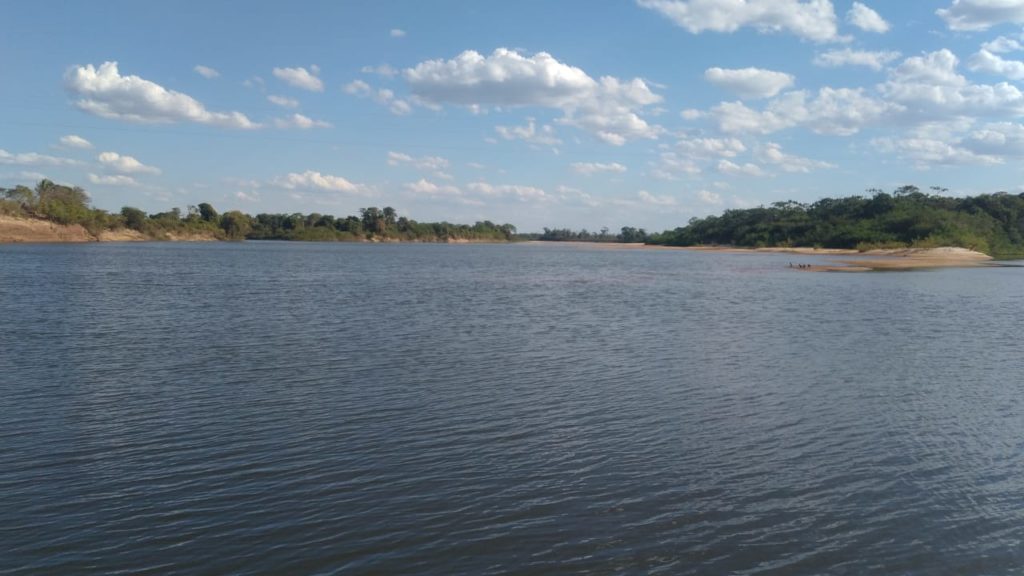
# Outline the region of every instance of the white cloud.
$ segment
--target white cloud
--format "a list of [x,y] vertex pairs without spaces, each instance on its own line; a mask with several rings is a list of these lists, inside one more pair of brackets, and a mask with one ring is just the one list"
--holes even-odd
[[784,89],[793,85],[794,79],[793,75],[775,71],[756,68],[728,69],[715,67],[705,70],[705,79],[716,86],[730,91],[744,98],[765,98],[774,96]]
[[132,156],[122,155],[115,152],[102,152],[98,157],[98,161],[105,167],[114,171],[125,174],[160,174],[161,172],[159,168],[145,165]]
[[92,149],[93,147],[92,143],[80,136],[76,135],[67,135],[60,137],[59,141],[62,146],[70,148],[87,149]]
[[577,162],[571,164],[571,168],[577,173],[589,176],[599,173],[626,173],[627,167],[619,163]]
[[965,31],[981,31],[1002,23],[1009,23],[1020,24],[1024,23],[1024,1],[1020,0],[953,0],[952,5],[948,8],[936,10],[936,14],[945,20],[950,30]]
[[724,102],[713,108],[712,113],[718,121],[721,130],[731,133],[754,133],[767,134],[798,126],[809,128],[816,133],[848,136],[857,133],[864,126],[878,121],[885,116],[898,110],[897,106],[865,95],[863,89],[857,89],[822,87],[815,96],[805,91],[788,92],[769,102],[764,110],[758,111],[750,108],[740,102]]
[[376,90],[367,83],[361,80],[354,80],[343,87],[343,91],[352,95],[363,98],[370,98],[379,104],[387,106],[393,115],[407,115],[412,112],[412,108],[408,101],[396,97],[393,91],[388,89],[384,89]]
[[312,119],[299,113],[295,113],[288,117],[284,118],[278,118],[274,120],[275,126],[282,129],[295,128],[299,129],[322,128],[328,128],[333,126],[329,123],[324,121]]
[[531,186],[517,185],[492,185],[486,182],[479,181],[468,184],[467,188],[472,191],[487,197],[511,197],[523,201],[549,201],[553,199],[543,189]]
[[646,107],[661,101],[661,96],[654,94],[642,79],[624,81],[606,76],[595,80],[580,69],[560,62],[549,54],[542,52],[528,57],[504,48],[497,48],[489,57],[467,50],[451,60],[427,60],[403,71],[403,75],[416,98],[426,105],[452,104],[477,110],[487,107],[541,107],[562,110],[563,116],[557,123],[578,127],[613,145],[620,145],[631,139],[656,138],[662,129],[647,122],[638,114]]
[[44,155],[36,153],[24,153],[12,154],[3,149],[0,149],[0,164],[27,166],[66,166],[81,165],[79,161],[70,159]]
[[698,200],[705,204],[714,205],[722,205],[722,199],[720,194],[706,190],[701,190],[697,192]]
[[310,71],[303,67],[287,68],[274,68],[272,72],[275,77],[294,87],[310,91],[321,92],[324,90],[323,82],[316,75],[319,70],[316,66],[312,66]]
[[993,40],[982,44],[981,48],[993,53],[1004,53],[1020,51],[1024,50],[1024,46],[1016,39],[1001,36]]
[[299,107],[299,101],[296,99],[278,95],[268,95],[267,100],[276,105],[286,108],[291,108],[293,109]]
[[556,136],[553,128],[549,125],[541,125],[538,131],[534,118],[528,118],[526,126],[496,126],[495,130],[504,140],[522,140],[532,144],[548,146],[556,146],[562,144],[562,140]]
[[833,50],[818,54],[813,61],[815,65],[825,67],[837,67],[850,65],[855,66],[864,66],[876,70],[880,70],[886,65],[899,58],[901,54],[896,51],[857,51],[845,48],[841,50]]
[[65,75],[65,82],[68,90],[81,98],[75,103],[78,108],[91,114],[105,118],[144,123],[169,123],[186,121],[231,128],[248,129],[258,128],[259,124],[253,122],[240,112],[213,112],[206,109],[202,104],[186,94],[167,89],[155,83],[133,75],[121,76],[116,62],[105,62],[97,68],[92,65],[72,67]]
[[415,182],[406,184],[403,188],[415,194],[432,197],[444,197],[461,196],[462,192],[457,187],[450,185],[438,185],[429,181],[424,178]]
[[935,117],[943,117],[951,114],[982,115],[1004,115],[1019,116],[1024,114],[1024,93],[1014,86],[1005,82],[993,85],[971,84],[956,71],[958,60],[951,51],[945,49],[920,56],[910,57],[890,72],[888,81],[878,87],[880,92],[892,101],[905,105],[919,115]]
[[220,72],[208,66],[201,65],[197,65],[194,67],[194,71],[205,78],[210,79],[216,78],[220,76]]
[[387,155],[387,163],[391,166],[410,166],[418,170],[430,172],[434,174],[434,176],[450,180],[451,176],[444,171],[449,168],[450,164],[449,160],[443,157],[437,156],[430,156],[414,157],[407,154],[397,152],[389,151]]
[[675,197],[664,195],[655,195],[645,190],[639,190],[637,195],[641,203],[656,206],[673,206],[678,203]]
[[717,167],[718,171],[725,174],[761,177],[766,175],[764,171],[758,166],[752,163],[747,163],[740,165],[727,160],[723,159],[718,162]]
[[248,192],[239,190],[235,192],[234,196],[239,200],[247,202],[256,202],[260,200],[260,195],[257,193],[252,191]]
[[967,138],[962,140],[963,146],[976,154],[1004,158],[1024,158],[1024,125],[1010,122],[997,122],[988,124],[980,129],[972,131]]
[[701,158],[722,157],[730,158],[746,151],[746,146],[739,140],[735,138],[697,138],[693,139],[682,139],[676,144],[679,151],[693,157]]
[[343,177],[325,174],[316,171],[308,170],[302,173],[290,173],[274,182],[279,186],[291,190],[317,190],[350,194],[366,195],[368,191],[364,186],[351,182]]
[[389,31],[390,37],[395,38],[400,38],[406,36],[406,32],[401,29],[394,28]]
[[732,33],[744,27],[751,27],[763,33],[789,32],[801,38],[818,42],[841,41],[837,33],[836,15],[830,0],[686,0],[637,0],[638,6],[657,11],[691,33],[696,34],[706,31]]
[[912,161],[917,169],[926,170],[935,165],[993,165],[1003,163],[999,157],[978,154],[961,146],[959,142],[926,138],[912,138],[878,138],[872,140],[872,144],[881,152],[896,154],[901,159]]
[[793,173],[809,173],[814,170],[835,168],[836,166],[827,162],[787,154],[782,151],[781,145],[769,142],[760,152],[759,156],[762,160],[780,167],[783,171]]
[[890,29],[890,25],[875,11],[867,6],[859,2],[854,2],[846,17],[847,21],[852,25],[864,31],[878,33],[885,33]]
[[1004,76],[1017,81],[1024,80],[1024,62],[1017,60],[1009,60],[1004,58],[985,49],[981,49],[978,53],[974,54],[968,62],[968,68],[972,71],[976,72],[980,71],[992,74]]
[[87,175],[90,183],[99,185],[122,186],[137,186],[140,184],[133,178],[126,175],[99,175],[91,173]]
[[701,118],[706,114],[700,110],[694,109],[685,109],[680,112],[680,117],[686,120],[696,120]]
[[651,163],[652,168],[649,174],[653,177],[662,180],[676,180],[683,176],[693,176],[702,173],[700,165],[689,155],[684,157],[675,152],[661,152],[656,162]]

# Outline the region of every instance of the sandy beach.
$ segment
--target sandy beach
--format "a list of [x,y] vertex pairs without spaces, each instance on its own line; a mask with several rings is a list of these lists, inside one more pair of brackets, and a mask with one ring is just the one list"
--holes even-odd
[[656,246],[638,243],[551,242],[533,241],[526,244],[565,245],[583,248],[618,250],[678,250],[734,254],[766,253],[832,257],[829,264],[824,264],[793,261],[794,271],[809,272],[855,272],[908,270],[950,267],[974,267],[997,266],[991,257],[983,253],[957,247],[881,249],[862,252],[852,249],[828,249],[803,247],[783,248],[744,248],[724,246],[696,246],[690,247]]

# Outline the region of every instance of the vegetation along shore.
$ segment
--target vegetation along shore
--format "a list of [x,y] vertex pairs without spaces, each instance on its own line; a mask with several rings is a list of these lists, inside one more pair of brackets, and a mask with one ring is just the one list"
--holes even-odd
[[128,206],[116,214],[91,207],[85,190],[42,180],[33,188],[22,186],[0,190],[0,242],[67,242],[157,240],[266,240],[406,242],[502,242],[521,240],[582,243],[591,246],[666,248],[743,252],[774,252],[833,257],[832,263],[801,265],[798,269],[811,271],[901,269],[946,266],[984,266],[994,258],[1018,258],[1024,255],[1024,194],[995,193],[969,197],[944,196],[945,189],[933,188],[929,194],[913,186],[904,186],[888,193],[873,188],[865,197],[825,198],[811,204],[788,201],[754,208],[727,210],[723,214],[691,219],[685,226],[652,235],[641,228],[623,227],[619,233],[548,229],[539,234],[517,234],[515,226],[484,221],[472,225],[417,221],[399,216],[393,208],[362,208],[358,216],[339,217],[323,214],[259,214],[252,216],[235,210],[221,214],[209,203],[153,214]]
[[148,214],[137,208],[124,206],[118,214],[91,207],[88,195],[83,189],[42,180],[33,188],[22,186],[0,190],[0,242],[72,242],[149,240],[184,241],[197,240],[266,240],[408,242],[504,242],[513,239],[517,229],[510,224],[495,224],[487,220],[470,225],[442,222],[421,222],[398,216],[393,208],[362,208],[359,215],[342,218],[324,214],[259,214],[252,216],[235,210],[221,214],[208,202],[189,207],[184,214],[178,207],[163,213]]

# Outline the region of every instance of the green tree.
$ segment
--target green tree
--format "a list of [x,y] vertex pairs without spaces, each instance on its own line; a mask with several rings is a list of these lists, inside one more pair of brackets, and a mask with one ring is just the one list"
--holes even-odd
[[244,239],[248,233],[252,230],[252,223],[249,216],[239,211],[235,210],[226,213],[221,216],[221,226],[228,238],[235,239]]
[[212,205],[204,202],[198,205],[199,214],[201,219],[206,222],[217,222],[219,218],[219,215]]
[[126,206],[122,208],[120,213],[124,220],[125,226],[131,229],[142,232],[145,228],[147,220],[147,216],[145,212],[137,208]]

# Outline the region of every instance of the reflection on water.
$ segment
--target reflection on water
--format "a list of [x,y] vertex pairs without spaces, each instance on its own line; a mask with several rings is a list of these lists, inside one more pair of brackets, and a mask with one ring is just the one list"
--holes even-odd
[[993,573],[1017,570],[1024,562],[1024,415],[1020,391],[1024,368],[1018,336],[1024,313],[1020,268],[842,275],[793,273],[787,255],[724,255],[669,251],[607,251],[558,246],[456,246],[247,243],[198,245],[0,246],[0,573],[590,573]]

